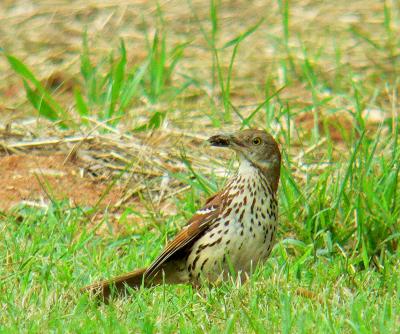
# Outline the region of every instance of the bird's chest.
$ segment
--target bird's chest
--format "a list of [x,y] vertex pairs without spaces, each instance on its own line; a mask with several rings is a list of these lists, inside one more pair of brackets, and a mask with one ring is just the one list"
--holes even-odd
[[268,256],[272,247],[276,228],[277,210],[276,202],[271,191],[258,180],[242,178],[225,195],[225,202],[219,215],[207,232],[194,244],[188,258],[189,274],[196,277],[202,274],[210,280],[218,279],[222,272],[236,271],[250,272],[258,262],[265,260]]
[[228,231],[223,238],[226,245],[223,252],[229,257],[237,270],[242,270],[248,272],[259,262],[265,260],[268,256],[273,245],[276,226],[277,208],[272,204],[273,200],[269,195],[263,191],[259,191],[254,196],[250,196],[247,201],[247,205],[239,206],[239,210],[236,210],[227,217],[228,227]]

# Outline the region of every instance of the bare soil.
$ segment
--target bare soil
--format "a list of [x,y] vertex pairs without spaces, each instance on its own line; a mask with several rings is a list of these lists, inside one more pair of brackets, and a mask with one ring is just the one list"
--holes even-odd
[[[73,206],[94,206],[98,201],[107,188],[107,183],[96,182],[96,180],[81,176],[80,167],[78,163],[70,162],[64,164],[65,156],[61,153],[48,156],[33,155],[20,155],[0,156],[0,210],[7,210],[21,203],[29,203],[33,205],[39,205],[47,203],[52,199],[68,199]],[[119,186],[114,186],[105,197],[101,204],[102,207],[115,204],[121,196],[122,192]]]

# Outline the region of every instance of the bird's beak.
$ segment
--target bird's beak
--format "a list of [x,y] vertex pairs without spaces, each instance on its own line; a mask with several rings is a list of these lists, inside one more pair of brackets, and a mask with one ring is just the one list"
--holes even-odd
[[238,140],[234,134],[228,134],[224,135],[216,135],[209,138],[208,141],[212,146],[223,147],[229,147],[235,150],[239,150],[244,147],[244,146],[240,140]]

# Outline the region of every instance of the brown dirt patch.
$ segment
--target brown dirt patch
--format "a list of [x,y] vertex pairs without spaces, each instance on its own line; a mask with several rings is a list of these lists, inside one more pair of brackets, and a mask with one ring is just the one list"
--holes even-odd
[[[61,154],[55,154],[50,156],[32,155],[13,155],[0,157],[0,210],[7,210],[18,204],[25,201],[34,202],[49,202],[51,198],[59,200],[68,198],[73,206],[94,206],[107,188],[107,183],[100,183],[81,176],[80,170],[80,166],[74,163],[70,162],[64,165],[65,155]],[[105,197],[101,205],[102,207],[115,204],[122,196],[122,188],[115,185]]]

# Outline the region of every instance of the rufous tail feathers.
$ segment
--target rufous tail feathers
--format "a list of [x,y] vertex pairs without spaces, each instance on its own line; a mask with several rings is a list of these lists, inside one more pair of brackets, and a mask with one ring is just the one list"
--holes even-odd
[[111,293],[114,292],[118,294],[125,293],[127,285],[132,288],[140,288],[142,285],[147,286],[151,286],[157,284],[152,278],[151,282],[146,280],[144,276],[147,268],[142,268],[126,274],[107,280],[96,282],[81,289],[82,292],[87,292],[92,293],[97,296],[106,300],[110,297]]

